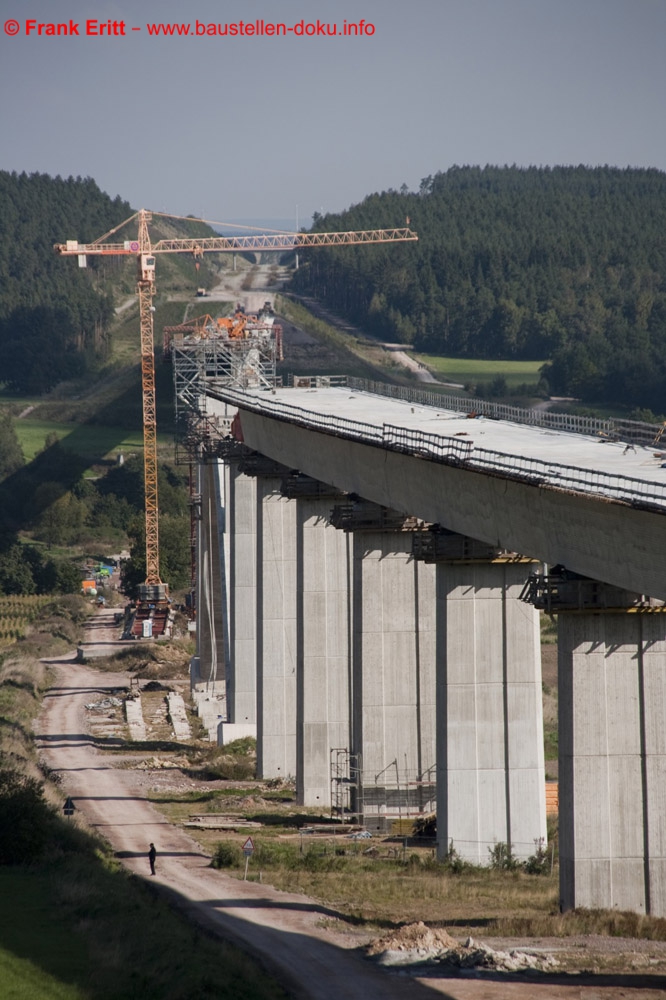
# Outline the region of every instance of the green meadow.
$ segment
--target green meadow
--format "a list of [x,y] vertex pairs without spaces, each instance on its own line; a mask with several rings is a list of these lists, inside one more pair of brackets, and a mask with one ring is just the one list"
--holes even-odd
[[[14,427],[27,462],[31,461],[44,447],[47,436],[55,434],[62,445],[94,463],[107,459],[115,459],[118,453],[122,452],[125,456],[143,449],[142,430],[132,430],[125,427],[104,426],[96,424],[60,423],[28,417],[14,422]],[[172,435],[166,434],[158,437],[158,444],[172,444]]]
[[525,383],[536,384],[540,377],[539,373],[546,361],[493,360],[462,358],[453,358],[424,354],[414,354],[415,358],[420,361],[437,377],[445,381],[459,382],[464,385],[471,383],[488,382],[500,375],[504,377],[510,390]]

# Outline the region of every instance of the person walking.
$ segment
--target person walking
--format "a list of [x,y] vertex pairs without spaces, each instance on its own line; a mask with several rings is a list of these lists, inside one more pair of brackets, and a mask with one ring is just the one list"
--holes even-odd
[[148,857],[152,876],[156,875],[155,869],[156,849],[153,843],[151,841],[150,845],[150,849],[148,853]]

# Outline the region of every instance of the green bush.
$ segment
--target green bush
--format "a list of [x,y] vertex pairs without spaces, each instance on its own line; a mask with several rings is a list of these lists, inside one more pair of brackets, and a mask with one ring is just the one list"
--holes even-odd
[[323,853],[311,847],[309,851],[300,857],[300,863],[296,866],[310,872],[330,872],[340,870],[346,868],[346,859],[344,855]]
[[453,840],[451,838],[448,849],[441,861],[446,870],[452,874],[461,874],[470,870],[473,866],[461,857],[455,848]]
[[490,868],[494,870],[513,871],[519,869],[520,863],[514,854],[510,843],[498,842],[492,848],[488,848],[490,856]]
[[241,858],[241,854],[240,850],[236,844],[226,841],[222,841],[217,844],[211,862],[212,867],[219,869],[236,867],[240,864]]
[[525,873],[539,875],[549,875],[551,867],[551,859],[545,844],[544,838],[537,838],[535,841],[535,853],[526,859],[523,866]]
[[300,867],[299,847],[293,845],[277,842],[261,842],[256,845],[253,860],[259,865],[265,868],[278,867],[283,866],[289,869]]

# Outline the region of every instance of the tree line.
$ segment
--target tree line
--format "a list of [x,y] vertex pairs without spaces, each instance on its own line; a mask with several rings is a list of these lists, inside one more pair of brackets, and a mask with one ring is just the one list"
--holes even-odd
[[413,344],[418,350],[447,356],[543,360],[548,389],[553,394],[664,411],[666,382],[666,174],[655,169],[577,168],[458,167],[424,178],[416,193],[405,188],[373,194],[339,215],[314,216],[315,231],[360,229],[407,224],[419,234],[419,243],[313,250],[294,278],[294,290],[312,294],[379,337]]

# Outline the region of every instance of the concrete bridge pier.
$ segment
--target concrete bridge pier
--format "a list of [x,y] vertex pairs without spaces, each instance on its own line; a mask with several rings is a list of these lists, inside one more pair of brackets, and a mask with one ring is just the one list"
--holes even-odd
[[217,461],[197,466],[197,480],[193,500],[197,529],[197,556],[196,573],[197,595],[197,644],[198,676],[192,681],[206,684],[211,691],[224,695],[226,663],[225,648],[226,624],[226,596],[223,571],[224,502],[220,492],[219,470]]
[[666,917],[666,614],[637,606],[596,612],[588,604],[588,610],[558,612],[559,669],[559,819],[561,908],[614,908]]
[[296,525],[297,503],[281,495],[281,481],[287,469],[257,454],[241,462],[242,472],[256,476],[257,527],[256,544],[256,574],[257,764],[257,776],[264,779],[293,777],[296,772],[296,657],[297,637],[296,560]]
[[297,800],[302,805],[330,809],[333,804],[344,810],[350,808],[348,788],[339,785],[332,796],[332,750],[350,747],[350,662],[351,642],[349,606],[350,600],[350,537],[334,528],[329,521],[332,506],[341,496],[334,488],[299,474],[292,474],[283,481],[283,492],[297,507],[296,557],[297,561],[297,692],[296,784]]
[[435,726],[435,568],[412,559],[412,531],[420,526],[417,521],[363,500],[335,506],[331,523],[353,533],[352,654],[352,755],[359,761],[360,777],[356,808],[366,824],[381,827],[388,819],[431,810],[434,803]]
[[220,722],[226,718],[226,675],[228,662],[227,631],[227,601],[224,568],[224,542],[225,494],[221,463],[212,461],[197,466],[197,479],[191,500],[196,526],[196,553],[197,654],[190,661],[190,681],[192,696],[202,723],[208,731],[210,740],[217,741]]
[[519,599],[528,573],[528,561],[457,534],[433,532],[414,537],[417,557],[436,563],[437,579],[437,823],[439,856],[444,858],[451,844],[461,857],[476,864],[489,864],[489,852],[498,843],[510,844],[515,857],[526,858],[535,852],[535,843],[546,840],[545,790],[539,621],[537,612]]
[[228,722],[244,729],[230,732],[230,737],[249,734],[256,725],[256,678],[257,662],[256,635],[257,613],[257,562],[256,558],[257,498],[256,478],[241,471],[239,458],[230,458],[229,463],[229,515],[227,519],[229,538],[229,670],[227,690]]

